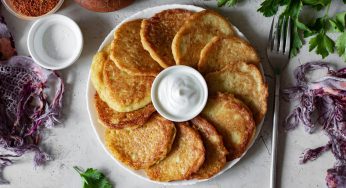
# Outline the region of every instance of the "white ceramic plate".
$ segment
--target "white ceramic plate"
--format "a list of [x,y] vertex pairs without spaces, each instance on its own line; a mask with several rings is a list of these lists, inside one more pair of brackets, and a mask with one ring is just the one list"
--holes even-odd
[[[105,142],[105,129],[102,125],[98,123],[96,111],[94,105],[94,96],[96,91],[92,84],[90,80],[90,72],[89,74],[87,89],[87,105],[89,116],[90,116],[91,124],[99,141],[104,149],[108,155],[112,157],[117,165],[125,169],[134,175],[148,181],[164,185],[189,185],[209,180],[223,173],[234,166],[246,153],[249,148],[251,147],[258,136],[263,124],[263,120],[256,128],[256,134],[254,138],[249,145],[249,146],[245,153],[239,158],[234,160],[227,163],[223,170],[222,170],[217,174],[211,178],[206,180],[188,180],[168,182],[159,182],[150,180],[145,174],[143,170],[133,170],[129,168],[113,157],[113,156],[110,152],[106,147]],[[166,5],[149,8],[139,12],[135,14],[124,20],[113,29],[105,39],[101,45],[99,51],[109,44],[110,44],[113,39],[113,35],[115,30],[122,24],[126,22],[131,20],[145,18],[149,18],[158,13],[164,10],[177,8],[184,9],[197,12],[204,10],[203,8],[198,7],[190,5],[185,5],[174,4],[170,5]],[[244,35],[236,28],[234,27],[238,35],[242,38],[246,39]],[[263,69],[261,68],[263,74]]]

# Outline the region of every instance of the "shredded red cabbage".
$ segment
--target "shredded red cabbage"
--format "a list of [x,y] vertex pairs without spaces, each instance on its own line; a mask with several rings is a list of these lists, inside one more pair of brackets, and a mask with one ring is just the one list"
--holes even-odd
[[[62,106],[62,99],[64,91],[64,85],[60,75],[53,71],[46,70],[36,65],[30,57],[20,56],[14,56],[9,60],[0,64],[0,147],[12,153],[0,155],[0,165],[1,169],[6,166],[12,164],[11,157],[18,157],[29,151],[35,152],[34,161],[35,165],[41,165],[51,158],[39,147],[41,138],[40,133],[43,127],[52,127],[58,120]],[[49,88],[47,82],[52,78],[56,81],[56,93],[51,101],[45,91]],[[6,183],[3,179],[0,183]]]
[[344,188],[346,184],[346,166],[344,165],[340,166],[335,166],[334,168],[330,169],[327,170],[327,174],[326,178],[327,186],[330,188]]
[[[313,149],[308,149],[302,154],[300,163],[305,163],[316,159],[324,152],[331,150],[337,160],[336,166],[333,168],[328,170],[326,180],[329,187],[333,188],[346,187],[346,103],[346,68],[336,71],[332,68],[330,64],[316,63],[308,63],[298,67],[295,71],[296,85],[290,88],[283,90],[284,95],[287,100],[298,100],[299,102],[298,106],[288,115],[284,123],[286,130],[295,129],[301,122],[307,132],[312,133],[316,130],[317,126],[321,126],[329,138],[330,140],[326,145]],[[315,71],[319,71],[319,80],[313,80],[307,76],[315,72]],[[320,73],[322,69],[324,72]]]
[[[45,127],[52,127],[58,122],[58,118],[62,107],[62,99],[64,91],[64,83],[57,72],[44,69],[35,64],[30,57],[20,56],[13,56],[17,54],[13,38],[5,22],[4,18],[0,14],[0,184],[9,183],[2,176],[2,170],[7,166],[13,164],[12,158],[21,156],[27,152],[35,152],[34,161],[35,166],[44,164],[51,157],[40,148],[41,136],[41,131]],[[54,97],[50,100],[46,90],[55,91]]]

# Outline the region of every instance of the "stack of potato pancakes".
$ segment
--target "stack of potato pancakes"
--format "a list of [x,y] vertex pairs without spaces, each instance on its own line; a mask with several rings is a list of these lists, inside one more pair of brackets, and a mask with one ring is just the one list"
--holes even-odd
[[[92,82],[97,92],[94,96],[99,122],[107,128],[105,135],[107,147],[116,159],[134,170],[144,169],[149,178],[156,181],[170,181],[192,179],[207,179],[213,176],[223,169],[228,162],[242,156],[254,137],[257,125],[261,122],[267,110],[267,87],[259,70],[260,60],[256,50],[246,41],[238,37],[234,28],[226,19],[217,13],[209,10],[198,12],[193,12],[181,9],[171,9],[160,12],[148,19],[130,21],[123,24],[115,31],[113,42],[94,56],[91,71]],[[156,75],[165,68],[176,64],[190,66],[200,71],[206,80],[208,86],[209,94],[207,105],[200,115],[190,121],[178,123],[169,121],[158,114],[151,102],[151,86]]]

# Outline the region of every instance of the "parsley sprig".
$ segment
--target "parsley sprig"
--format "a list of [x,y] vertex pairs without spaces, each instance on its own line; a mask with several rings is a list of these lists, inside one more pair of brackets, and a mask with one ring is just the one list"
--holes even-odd
[[[268,17],[275,15],[282,6],[283,10],[280,14],[278,23],[282,23],[283,16],[290,16],[292,19],[292,36],[291,57],[296,56],[303,45],[304,39],[310,37],[309,46],[309,51],[313,51],[313,50],[324,58],[330,54],[335,52],[346,61],[346,11],[338,13],[333,16],[329,16],[329,9],[332,2],[331,0],[264,0],[258,10],[260,12],[265,16]],[[313,19],[310,23],[306,24],[300,21],[299,17],[304,6],[308,6],[313,7],[317,11],[324,10],[325,12],[324,16]],[[218,5],[221,6],[225,5],[234,6],[237,2],[237,0],[218,0]],[[328,35],[335,32],[338,36],[336,40],[334,40]],[[342,1],[346,4],[346,0]]]
[[238,0],[218,0],[218,6],[222,6],[226,5],[227,6],[233,6],[237,4]]
[[111,184],[105,176],[105,175],[96,169],[90,168],[88,168],[84,173],[79,167],[75,166],[74,168],[80,175],[83,181],[83,188],[112,188],[112,186]]

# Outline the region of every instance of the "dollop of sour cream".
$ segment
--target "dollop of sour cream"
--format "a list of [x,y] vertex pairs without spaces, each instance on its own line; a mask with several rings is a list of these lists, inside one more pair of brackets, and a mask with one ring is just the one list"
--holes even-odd
[[152,90],[152,100],[154,105],[156,109],[161,115],[170,120],[178,122],[190,120],[199,114],[203,109],[206,103],[207,95],[207,87],[205,81],[198,71],[186,66],[179,66],[181,65],[167,68],[159,74],[156,78],[153,85]]

